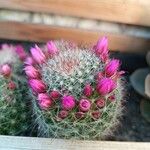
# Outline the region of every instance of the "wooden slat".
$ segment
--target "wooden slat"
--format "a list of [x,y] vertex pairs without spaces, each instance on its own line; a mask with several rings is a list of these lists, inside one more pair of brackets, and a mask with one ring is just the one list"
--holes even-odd
[[28,41],[43,42],[47,41],[51,39],[62,39],[71,40],[76,42],[80,44],[82,43],[85,44],[94,44],[100,36],[107,36],[109,40],[109,49],[114,50],[121,51],[138,52],[142,52],[146,51],[150,49],[150,39],[146,39],[133,37],[122,35],[106,33],[97,32],[78,29],[60,27],[48,26],[49,25],[33,24],[15,22],[4,21],[0,22],[0,38],[3,39],[11,39]]
[[96,19],[100,19],[104,20],[117,22],[130,24],[139,25],[150,26],[150,0],[79,0],[81,1],[73,0],[0,0],[0,8],[14,9],[19,10],[29,11],[36,12],[44,12],[60,14],[66,15],[70,15],[74,16],[81,17]]
[[71,140],[53,139],[26,137],[18,137],[4,136],[0,136],[0,149],[3,150],[149,150],[150,146],[150,143],[146,143],[130,142],[119,142],[101,141],[85,141]]

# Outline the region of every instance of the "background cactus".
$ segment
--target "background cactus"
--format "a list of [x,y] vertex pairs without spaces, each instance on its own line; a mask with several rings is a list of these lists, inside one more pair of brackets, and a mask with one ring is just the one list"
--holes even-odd
[[[118,119],[121,115],[122,109],[121,103],[123,91],[121,75],[124,72],[119,72],[119,68],[120,64],[118,60],[113,59],[109,59],[108,44],[107,38],[100,39],[93,48],[79,48],[72,43],[61,41],[51,42],[53,41],[48,42],[46,46],[39,48],[37,45],[30,50],[33,59],[35,63],[34,64],[28,64],[25,68],[32,94],[32,102],[35,122],[38,126],[38,136],[62,138],[89,139],[103,139],[113,131],[118,123]],[[31,77],[30,73],[35,74]],[[30,66],[34,67],[32,70]]]
[[27,115],[28,111],[26,106],[27,100],[26,94],[27,90],[25,80],[21,75],[22,71],[21,72],[22,64],[21,59],[23,60],[25,57],[25,52],[24,52],[22,47],[15,47],[11,45],[3,44],[1,49],[0,50],[0,134],[7,135],[17,135],[21,134],[27,129],[28,121]]

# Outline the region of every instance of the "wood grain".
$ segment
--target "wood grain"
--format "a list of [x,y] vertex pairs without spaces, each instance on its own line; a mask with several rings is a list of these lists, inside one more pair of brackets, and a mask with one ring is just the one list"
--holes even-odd
[[119,142],[101,141],[86,141],[68,140],[56,139],[42,138],[24,137],[3,136],[0,136],[0,149],[3,150],[149,150],[150,146],[150,143],[146,143],[130,142]]
[[26,41],[45,42],[51,39],[64,39],[74,41],[80,44],[82,43],[85,44],[94,44],[97,40],[98,38],[103,36],[107,36],[109,40],[109,49],[112,50],[119,51],[138,52],[145,52],[149,50],[150,48],[150,39],[146,39],[128,36],[116,34],[98,32],[94,31],[90,31],[78,29],[61,27],[48,26],[48,25],[35,24],[21,23],[17,22],[1,21],[0,24],[0,38],[2,39],[21,40]]
[[29,11],[36,12],[40,12],[53,13],[63,15],[70,15],[80,17],[90,18],[95,19],[99,19],[109,21],[124,23],[137,25],[150,26],[150,0],[98,0],[79,0],[81,1],[73,0],[0,0],[0,8],[14,9],[19,10]]

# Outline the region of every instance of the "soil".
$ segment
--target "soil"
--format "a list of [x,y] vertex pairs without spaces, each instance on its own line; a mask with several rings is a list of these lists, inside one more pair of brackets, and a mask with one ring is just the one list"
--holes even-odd
[[[126,99],[123,105],[124,105],[125,109],[124,110],[123,115],[120,121],[121,122],[120,125],[112,136],[107,139],[107,140],[124,141],[144,141],[150,142],[150,123],[145,120],[142,116],[140,112],[140,102],[142,98],[142,97],[135,92],[131,84],[130,85],[129,77],[132,72],[138,68],[146,67],[145,54],[136,54],[128,53],[114,52],[116,53],[112,53],[112,56],[116,58],[119,58],[122,62],[122,67],[121,69],[126,71],[126,77],[127,83],[125,86],[127,87],[126,98]],[[0,40],[0,44],[2,43],[23,44],[23,46],[27,49],[29,49],[32,45],[33,47],[33,43],[27,42],[12,41]]]

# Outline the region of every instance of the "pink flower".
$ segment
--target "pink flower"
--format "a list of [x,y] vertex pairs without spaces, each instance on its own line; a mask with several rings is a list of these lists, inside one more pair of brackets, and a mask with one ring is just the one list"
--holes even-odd
[[28,82],[33,91],[33,92],[38,93],[44,93],[46,90],[46,85],[44,84],[42,80],[32,79],[31,78]]
[[85,99],[81,99],[79,102],[79,109],[84,112],[90,111],[89,110],[91,106],[91,104],[89,100]]
[[48,94],[46,93],[39,93],[38,96],[38,101],[45,101],[50,100],[50,98]]
[[48,53],[51,55],[53,55],[57,53],[58,51],[58,50],[54,42],[53,41],[49,41],[48,43],[47,41],[47,45]]
[[107,77],[111,77],[112,75],[116,74],[119,68],[120,64],[119,60],[115,59],[114,59],[109,62],[108,63],[105,67],[105,72],[107,76]]
[[93,91],[92,88],[90,84],[86,84],[83,91],[84,95],[88,97],[91,96]]
[[35,44],[35,48],[31,48],[30,51],[33,59],[39,64],[41,64],[45,62],[46,58],[44,54],[40,48],[36,45]]
[[9,45],[5,43],[1,45],[1,49],[8,49],[12,46],[10,45]]
[[27,55],[24,50],[24,49],[21,45],[17,45],[19,46],[16,46],[16,52],[18,55],[21,61],[22,60],[23,61],[26,57]]
[[16,88],[16,84],[12,81],[11,80],[8,84],[8,88],[11,90],[14,90]]
[[111,92],[116,88],[116,84],[112,79],[108,78],[104,78],[98,82],[97,89],[98,93],[102,95],[105,95]]
[[62,100],[61,104],[63,109],[68,110],[72,110],[75,106],[75,100],[73,96],[71,96],[67,95],[69,96],[64,96],[62,99]]
[[108,58],[108,41],[107,37],[103,37],[102,39],[99,39],[97,43],[93,48],[95,51],[96,55],[102,59],[102,61],[106,61]]
[[25,66],[24,70],[26,74],[28,77],[28,78],[32,79],[36,79],[40,78],[40,73],[39,72],[35,67],[31,66]]
[[92,118],[95,120],[99,119],[101,115],[101,112],[97,111],[93,111],[95,112],[92,112]]
[[103,108],[105,105],[105,100],[103,99],[98,99],[96,102],[97,107],[99,108]]
[[81,119],[84,118],[85,114],[84,112],[77,112],[76,111],[75,116],[77,119]]
[[40,93],[39,95],[38,93],[38,98],[39,104],[42,109],[47,109],[51,107],[52,105],[52,101],[48,94],[44,93]]
[[60,97],[60,93],[57,91],[54,91],[50,92],[50,97],[53,99],[58,99]]
[[46,110],[51,107],[52,102],[50,101],[40,101],[39,104],[41,108],[42,109]]
[[108,49],[108,41],[107,37],[103,37],[102,39],[99,39],[97,43],[94,47],[96,54],[99,54],[106,53]]
[[25,60],[24,64],[27,65],[34,65],[35,62],[34,61],[32,58],[33,57],[27,57]]
[[10,66],[11,65],[5,64],[1,66],[1,74],[6,77],[9,77],[11,74],[12,70]]
[[61,110],[58,115],[59,118],[64,119],[68,116],[68,111],[64,110]]

